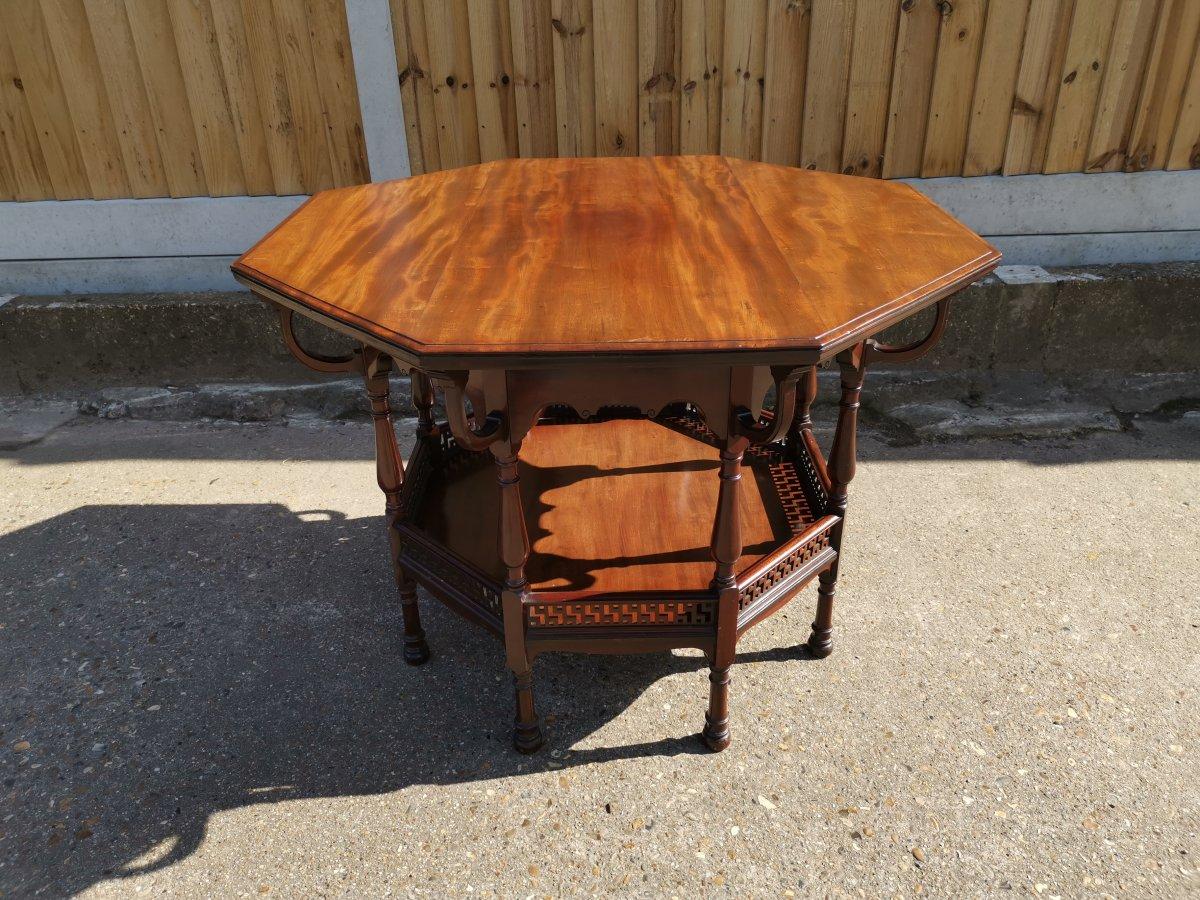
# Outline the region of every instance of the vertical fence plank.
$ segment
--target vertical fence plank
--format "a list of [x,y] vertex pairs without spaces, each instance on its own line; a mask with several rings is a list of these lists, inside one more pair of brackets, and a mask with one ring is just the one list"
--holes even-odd
[[1117,171],[1123,168],[1128,149],[1135,107],[1153,33],[1159,0],[1120,0],[1094,120],[1085,164],[1085,171]]
[[513,66],[511,32],[507,0],[474,0],[469,5],[469,19],[472,62],[475,80],[475,96],[481,162],[519,156],[514,88],[512,81]]
[[682,0],[681,21],[682,44],[681,57],[682,94],[681,101],[681,152],[687,154],[714,154],[720,152],[721,74],[725,8],[725,0]]
[[1052,121],[1043,171],[1048,174],[1080,171],[1084,168],[1097,100],[1102,83],[1104,66],[1117,12],[1117,0],[1094,0],[1087,4],[1076,5]]
[[1186,88],[1166,165],[1167,170],[1180,170],[1200,167],[1200,60],[1200,43],[1193,52],[1193,60],[1189,80]]
[[287,91],[292,110],[302,173],[306,191],[312,193],[334,187],[334,178],[326,135],[325,116],[320,98],[304,0],[274,0],[273,10],[279,35]]
[[250,54],[239,0],[211,0],[213,21],[231,118],[236,136],[248,193],[252,195],[274,194],[275,187],[257,88],[250,62]]
[[212,196],[244,195],[247,189],[241,161],[237,148],[235,129],[225,96],[225,91],[210,9],[206,0],[168,0],[172,27],[182,66],[183,76],[209,190]]
[[471,62],[469,25],[465,0],[424,0],[425,18],[428,30],[429,68],[441,163],[445,169],[480,162],[480,155],[474,93],[475,89],[473,67]]
[[558,131],[558,155],[566,157],[591,156],[595,154],[595,115],[594,36],[591,0],[553,0],[552,13],[556,116]]
[[971,110],[962,174],[968,176],[1001,174],[1023,43],[1029,0],[997,0],[988,5],[978,73]]
[[62,81],[63,93],[75,131],[81,157],[93,197],[100,199],[131,197],[129,180],[126,175],[109,102],[104,90],[96,52],[81,0],[43,0],[42,9],[55,63]]
[[763,82],[765,78],[766,0],[740,0],[726,4],[721,103],[722,114],[720,148],[722,154],[753,160],[761,158]]
[[1128,172],[1162,168],[1166,163],[1185,88],[1192,66],[1198,31],[1200,27],[1200,2],[1196,0],[1164,0],[1131,133],[1130,148],[1125,167]]
[[265,141],[275,192],[280,195],[299,194],[304,188],[299,153],[292,124],[293,116],[272,7],[261,0],[241,0],[241,11],[251,72],[255,85]]
[[923,177],[939,177],[962,174],[971,109],[984,29],[987,0],[955,0],[943,8],[921,172]]
[[859,1],[856,9],[847,102],[845,132],[842,151],[841,168],[844,173],[870,177],[881,176],[894,55],[900,12],[900,4]]
[[884,178],[918,176],[923,158],[924,141],[938,40],[940,16],[935,0],[903,0],[898,28],[882,173]]
[[637,155],[638,149],[638,109],[637,0],[603,0],[593,6],[595,68],[596,152],[603,156]]
[[1043,167],[1053,111],[1055,106],[1075,0],[1032,0],[1026,26],[1025,39],[1005,154],[1003,173],[1008,175],[1038,172]]
[[172,197],[200,196],[210,194],[197,140],[190,105],[168,10],[161,0],[126,0],[125,7],[141,79],[146,90],[149,109],[159,148],[169,192]]
[[804,119],[801,140],[801,165],[806,168],[827,171],[840,171],[853,39],[854,9],[851,0],[812,0],[812,20],[804,102]]
[[639,28],[639,73],[639,152],[643,155],[676,154],[680,149],[681,47],[681,11],[678,0],[640,0],[638,16]]
[[[317,81],[326,127],[332,173],[337,187],[370,182],[367,152],[358,100],[358,92],[349,40],[349,29],[343,0],[308,0],[307,5],[311,43]],[[469,39],[466,35],[465,4],[460,10],[456,7],[455,33],[461,33],[464,46],[460,48],[469,69]],[[471,131],[474,136],[474,99],[468,104]],[[461,23],[457,20],[460,12],[462,19]],[[467,72],[465,78],[473,81]],[[464,80],[463,89],[468,89]]]
[[104,90],[116,125],[115,132],[131,194],[135,197],[162,197],[168,195],[169,190],[150,111],[147,93],[139,70],[132,35],[124,6],[107,0],[86,0],[84,8],[91,34],[98,50],[97,60],[103,80]]
[[812,19],[810,5],[797,2],[775,2],[768,5],[764,70],[762,142],[761,159],[767,162],[796,166],[800,164],[810,27]]
[[37,129],[27,102],[25,90],[5,28],[5,19],[0,14],[0,167],[7,176],[4,189],[6,198],[20,200],[50,199],[55,196],[53,184],[38,140]]
[[557,155],[557,131],[555,119],[554,72],[550,0],[510,0],[509,8],[512,33],[516,108],[518,123],[518,137],[521,155],[525,157],[551,157]]
[[7,0],[0,4],[0,24],[7,33],[17,66],[24,96],[39,137],[39,144],[56,199],[70,199],[90,197],[91,191],[83,165],[78,143],[41,10],[36,0]]
[[[402,106],[406,127],[411,172],[416,175],[439,170],[441,166],[437,143],[437,128],[433,108],[433,95],[429,75],[427,30],[422,0],[390,0],[400,82]],[[503,4],[507,7],[505,0],[496,0]]]

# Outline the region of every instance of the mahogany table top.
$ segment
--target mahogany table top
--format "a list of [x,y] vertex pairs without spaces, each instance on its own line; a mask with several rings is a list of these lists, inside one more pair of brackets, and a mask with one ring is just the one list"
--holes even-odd
[[721,157],[657,157],[506,160],[400,180],[325,191],[313,197],[233,264],[235,275],[260,293],[313,312],[341,329],[380,344],[407,361],[444,369],[581,360],[718,357],[731,363],[806,363],[824,359],[976,280],[996,266],[1000,253],[915,190],[899,183],[808,171]]

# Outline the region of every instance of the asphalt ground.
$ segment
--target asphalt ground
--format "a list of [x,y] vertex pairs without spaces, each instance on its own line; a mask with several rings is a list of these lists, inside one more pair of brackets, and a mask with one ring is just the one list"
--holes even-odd
[[535,693],[549,741],[540,755],[523,757],[510,750],[511,688],[500,647],[488,636],[423,596],[432,660],[421,669],[404,666],[368,427],[358,422],[250,425],[79,419],[0,459],[0,889],[8,896],[442,896],[897,896],[1186,897],[1200,889],[1200,426],[1188,417],[1069,440],[924,442],[897,447],[867,433],[851,498],[833,656],[818,662],[801,650],[815,604],[815,587],[743,639],[732,685],[732,748],[714,756],[697,743],[708,686],[702,658],[688,653],[620,657],[544,656],[535,665]]

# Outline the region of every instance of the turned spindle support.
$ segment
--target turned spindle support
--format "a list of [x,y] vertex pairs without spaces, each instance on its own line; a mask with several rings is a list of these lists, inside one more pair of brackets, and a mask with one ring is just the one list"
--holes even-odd
[[834,561],[819,577],[817,613],[807,645],[814,655],[821,658],[827,657],[832,651],[832,622],[834,597],[842,548],[844,522],[848,501],[848,487],[854,476],[856,467],[856,430],[861,391],[865,375],[864,344],[859,344],[839,354],[836,359],[840,370],[841,390],[838,420],[828,463],[830,483],[828,512],[839,516],[840,520],[831,533],[831,545],[838,554]]
[[711,540],[711,554],[715,564],[715,574],[711,586],[718,594],[716,639],[710,663],[710,697],[702,739],[711,750],[720,752],[730,745],[729,700],[730,670],[735,658],[737,634],[739,593],[735,575],[735,566],[742,553],[742,536],[738,510],[742,459],[749,442],[747,437],[731,434],[722,452],[718,499]]
[[502,601],[503,628],[507,662],[514,678],[516,708],[514,728],[514,745],[521,753],[533,753],[543,745],[543,738],[533,702],[531,661],[528,657],[525,636],[524,602],[528,594],[528,583],[525,568],[530,548],[520,491],[518,458],[520,443],[501,439],[489,445],[496,467],[500,492],[498,550],[506,571]]
[[377,481],[386,498],[385,517],[395,581],[401,599],[404,627],[404,660],[411,665],[418,665],[428,660],[429,650],[420,620],[415,582],[400,561],[401,549],[400,535],[395,526],[400,507],[400,493],[403,485],[404,469],[390,412],[389,393],[389,378],[392,366],[390,357],[373,348],[364,346],[362,353],[363,375],[375,432]]

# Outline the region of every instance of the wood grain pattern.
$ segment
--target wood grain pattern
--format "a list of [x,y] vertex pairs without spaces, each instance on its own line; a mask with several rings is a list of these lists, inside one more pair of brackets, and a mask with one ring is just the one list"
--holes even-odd
[[682,96],[681,101],[681,152],[687,154],[719,153],[720,147],[721,107],[721,73],[725,7],[725,0],[682,0],[681,21],[682,42],[681,53]]
[[[358,106],[358,91],[349,41],[344,2],[340,0],[306,0],[312,50],[328,149],[335,185],[342,186],[362,183],[370,180],[365,143]],[[462,41],[463,65],[470,69],[469,39],[465,32],[465,8],[457,8],[456,31]],[[469,88],[465,81],[462,90],[473,90],[473,77]],[[470,114],[474,113],[473,101],[470,105]],[[477,152],[470,161],[478,161]]]
[[962,175],[995,175],[1001,173],[1016,87],[1016,80],[1021,58],[1026,21],[1029,10],[1029,0],[989,3],[980,56],[979,70],[973,98]]
[[212,196],[244,195],[248,189],[237,147],[237,139],[231,111],[224,97],[223,77],[211,11],[207,0],[167,0],[175,42],[179,52],[182,71],[207,184]]
[[146,89],[149,109],[161,156],[170,195],[174,197],[207,195],[208,188],[194,128],[190,105],[167,6],[157,0],[126,0],[125,6],[141,79]]
[[470,34],[465,0],[434,0],[424,4],[429,46],[429,80],[432,87],[434,114],[439,124],[437,131],[439,154],[443,167],[456,167],[480,162],[480,153],[475,102],[475,81],[470,52]]
[[1135,109],[1152,37],[1159,0],[1121,0],[1118,9],[1086,158],[1085,171],[1117,171],[1123,168],[1127,154]]
[[1084,167],[1095,114],[1096,105],[1104,75],[1103,68],[1107,58],[1117,11],[1117,0],[1094,0],[1090,4],[1076,4],[1051,126],[1043,172],[1050,173],[1078,171]]
[[[437,125],[433,107],[433,95],[429,75],[429,58],[427,32],[423,3],[418,0],[390,0],[402,103],[412,174],[421,174],[442,169],[437,141]],[[506,69],[500,77],[511,77]],[[507,3],[504,14],[507,20]]]
[[101,199],[127,197],[132,193],[125,171],[112,114],[102,81],[97,56],[81,0],[43,0],[42,7],[47,33],[61,80],[63,95],[74,128],[82,162],[89,183],[91,196]]
[[245,32],[246,48],[262,121],[263,134],[275,192],[282,195],[304,193],[305,187],[298,148],[293,136],[293,116],[282,56],[276,37],[274,14],[271,4],[255,0],[241,0],[240,5]]
[[1041,171],[1057,96],[1075,0],[1032,0],[1026,27],[1025,45],[1019,69],[1003,169],[1005,175],[1024,174]]
[[638,154],[637,33],[637,0],[607,0],[592,7],[595,32],[594,47],[595,58],[603,63],[595,68],[596,152],[602,156],[624,156]]
[[853,44],[848,90],[844,140],[842,150],[841,169],[844,173],[870,177],[881,177],[896,39],[899,22],[899,8],[888,4],[859,3],[855,16]]
[[0,25],[7,34],[16,64],[23,94],[36,131],[55,199],[72,199],[92,196],[83,164],[76,135],[40,6],[35,0],[14,0],[7,3],[0,3]]
[[0,152],[0,189],[5,199],[32,200],[54,196],[54,187],[41,150],[36,127],[26,99],[23,84],[4,24],[5,20],[0,12]]
[[515,93],[519,145],[522,157],[554,157],[557,152],[557,131],[555,119],[553,33],[550,0],[510,0],[510,20],[512,32]]
[[596,142],[594,31],[591,0],[553,0],[552,13],[556,116],[558,131],[558,156],[595,156]]
[[936,59],[940,14],[934,0],[914,0],[902,5],[897,37],[882,174],[884,178],[906,177],[919,175],[923,157],[925,128],[928,118],[934,67]]
[[[514,87],[512,81],[513,66],[511,32],[508,4],[502,0],[493,2],[478,2],[468,5],[472,61],[474,74],[480,157],[483,162],[519,156]],[[406,123],[409,115],[407,104],[405,110]],[[399,0],[392,0],[394,10]]]
[[1130,171],[1162,168],[1166,162],[1190,72],[1193,66],[1198,33],[1200,29],[1200,3],[1193,0],[1164,0],[1131,133],[1130,146],[1125,168]]
[[272,194],[276,192],[257,86],[251,65],[249,45],[239,0],[210,0],[214,29],[230,116],[235,133],[248,193],[252,195]]
[[956,0],[946,6],[941,21],[921,169],[922,177],[939,177],[960,174],[963,166],[971,108],[985,24],[986,0]]
[[768,6],[766,37],[761,160],[786,165],[801,165],[801,136],[803,131],[811,17],[811,9],[807,4],[787,3],[773,3]]
[[807,65],[806,90],[804,96],[804,124],[801,139],[801,165],[806,168],[833,171],[840,171],[844,136],[844,119],[846,107],[852,50],[854,11],[851,5],[840,0],[813,0],[812,11],[813,19]]
[[638,17],[639,29],[639,152],[643,155],[679,153],[680,145],[679,125],[681,86],[680,6],[676,0],[640,0]]
[[1179,170],[1193,168],[1200,168],[1200,62],[1195,61],[1200,55],[1200,44],[1198,44],[1189,79],[1181,104],[1181,108],[1166,165],[1168,170]]
[[170,191],[160,154],[146,90],[138,69],[137,56],[125,7],[121,4],[88,0],[84,5],[87,24],[96,43],[104,51],[97,54],[97,62],[102,75],[104,92],[114,120],[115,132],[131,194],[135,197],[162,197]]
[[[620,420],[586,425],[542,425],[532,431],[521,447],[520,474],[524,519],[528,526],[531,551],[525,569],[532,591],[583,592],[593,596],[643,591],[706,591],[714,570],[709,548],[720,451],[648,420]],[[507,575],[495,549],[498,506],[494,467],[488,465],[437,488],[426,500],[423,526],[434,539],[500,582]],[[737,507],[744,545],[734,569],[741,571],[792,536],[778,500],[751,470],[742,478]],[[587,527],[580,519],[581,510],[669,510],[669,528],[654,513],[636,517],[590,517]]]
[[720,148],[722,154],[757,160],[761,153],[763,80],[765,76],[766,0],[746,0],[738,3],[727,3],[724,35],[721,109],[722,113]]
[[880,329],[995,267],[997,252],[910,188],[883,182],[710,157],[654,157],[631,160],[591,159],[501,161],[401,182],[344,189],[316,196],[239,260],[234,272],[399,349],[454,365],[456,360],[512,357],[570,361],[583,352],[623,358],[649,353],[758,352],[805,362]]

